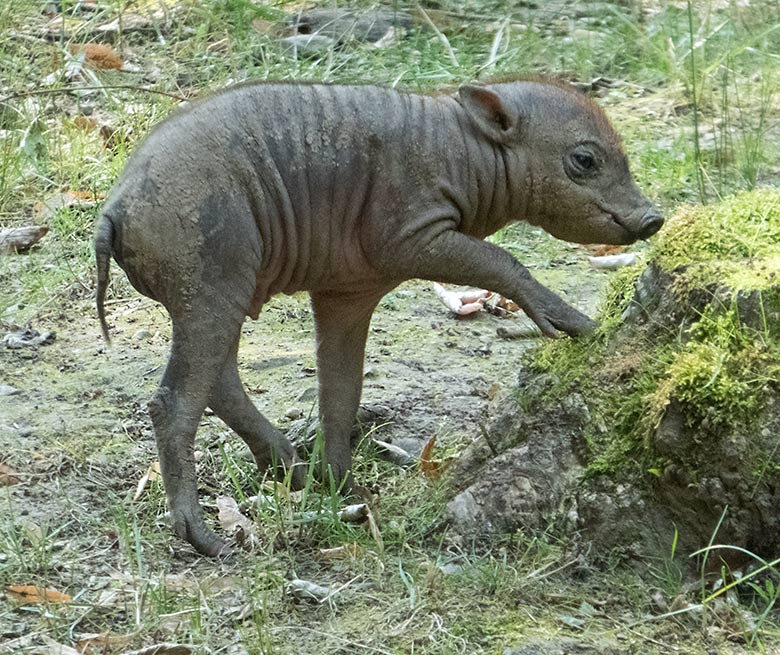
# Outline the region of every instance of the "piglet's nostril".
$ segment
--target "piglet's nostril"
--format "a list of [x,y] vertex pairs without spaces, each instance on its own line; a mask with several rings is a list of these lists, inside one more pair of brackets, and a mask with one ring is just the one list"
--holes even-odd
[[639,235],[641,239],[646,239],[657,233],[664,224],[664,220],[662,216],[656,212],[648,212],[643,218],[640,226]]

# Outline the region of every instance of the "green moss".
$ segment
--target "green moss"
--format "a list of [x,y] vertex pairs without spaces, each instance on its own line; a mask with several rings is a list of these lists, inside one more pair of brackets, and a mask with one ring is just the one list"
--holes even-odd
[[683,280],[695,286],[714,281],[735,289],[764,289],[780,282],[780,189],[759,189],[729,197],[717,205],[692,205],[681,208],[670,220],[655,242],[650,259],[667,271],[679,271]]
[[[665,460],[654,450],[653,436],[672,401],[681,406],[687,425],[707,432],[707,439],[716,439],[740,429],[747,429],[759,414],[769,389],[780,380],[780,190],[764,189],[736,195],[715,206],[685,206],[672,217],[648,256],[648,264],[670,276],[681,320],[672,319],[661,310],[643,323],[624,324],[623,314],[633,297],[641,267],[618,272],[606,292],[600,310],[601,326],[594,337],[584,340],[561,340],[544,345],[532,354],[532,369],[552,376],[552,398],[577,390],[589,401],[592,419],[587,435],[590,473],[619,477],[648,475],[662,467]],[[695,472],[700,463],[694,453],[680,464]],[[686,305],[687,299],[699,297],[698,304]]]

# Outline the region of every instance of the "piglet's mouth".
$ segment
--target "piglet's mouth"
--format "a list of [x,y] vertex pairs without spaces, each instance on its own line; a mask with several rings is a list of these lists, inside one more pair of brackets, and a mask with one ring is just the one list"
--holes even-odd
[[[600,207],[610,220],[629,235],[631,242],[641,239],[645,240],[657,233],[664,224],[664,220],[658,210],[652,207],[645,212],[639,221],[633,221],[617,214],[604,207]],[[635,228],[629,228],[628,224],[632,224],[639,223]]]
[[623,233],[621,243],[615,245],[626,245],[635,242],[641,237],[627,227],[623,219],[616,214],[606,209],[602,208],[606,217]]

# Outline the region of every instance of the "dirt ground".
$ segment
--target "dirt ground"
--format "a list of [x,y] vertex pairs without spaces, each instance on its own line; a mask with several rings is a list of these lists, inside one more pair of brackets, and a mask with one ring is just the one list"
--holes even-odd
[[[0,351],[3,365],[0,383],[14,389],[0,397],[0,448],[4,462],[24,475],[27,485],[7,487],[11,504],[23,496],[27,514],[36,520],[63,516],[74,497],[90,497],[90,490],[78,491],[89,480],[73,467],[121,467],[106,475],[117,494],[132,488],[155,457],[153,438],[144,407],[157,385],[166,361],[170,327],[163,307],[127,289],[127,296],[108,302],[112,345],[104,344],[86,290],[78,288],[72,291],[78,298],[64,299],[33,327],[41,333],[53,331],[57,338],[49,345]],[[512,387],[521,353],[536,339],[504,340],[495,333],[498,327],[531,324],[523,317],[500,318],[486,312],[455,318],[439,301],[429,283],[412,280],[387,295],[374,316],[367,350],[362,404],[382,418],[373,436],[398,445],[416,458],[429,438],[436,436],[440,447],[456,449],[479,435],[478,424],[486,418],[487,403]],[[283,430],[298,417],[316,417],[316,378],[313,326],[305,293],[291,297],[277,296],[265,307],[259,321],[246,320],[240,352],[241,376],[255,404]],[[598,294],[610,274],[589,269],[586,249],[567,245],[529,228],[517,228],[512,235],[516,246],[531,252],[536,245],[536,276],[593,315]],[[202,449],[224,436],[228,428],[214,417],[205,417],[198,436]],[[13,330],[13,314],[4,316],[5,333]],[[122,272],[114,264],[112,273],[121,280]],[[47,475],[57,472],[57,479],[47,480]]]

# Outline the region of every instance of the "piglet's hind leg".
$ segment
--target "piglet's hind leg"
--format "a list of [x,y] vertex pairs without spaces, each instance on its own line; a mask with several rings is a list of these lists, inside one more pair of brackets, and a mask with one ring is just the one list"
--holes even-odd
[[209,393],[220,376],[226,359],[239,336],[241,320],[210,309],[192,308],[180,316],[173,316],[173,336],[170,358],[159,389],[148,405],[158,447],[162,475],[174,530],[176,534],[190,542],[200,553],[210,556],[227,555],[227,545],[206,526],[198,499],[196,471],[194,457],[194,440],[196,431],[209,399]]

